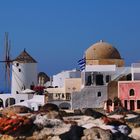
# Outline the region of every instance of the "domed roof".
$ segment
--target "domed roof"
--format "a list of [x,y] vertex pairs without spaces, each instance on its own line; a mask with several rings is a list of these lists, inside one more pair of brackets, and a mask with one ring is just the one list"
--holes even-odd
[[110,44],[106,42],[103,42],[102,40],[94,44],[86,50],[86,59],[88,60],[92,60],[107,59],[121,59],[121,57],[117,49],[115,48]]

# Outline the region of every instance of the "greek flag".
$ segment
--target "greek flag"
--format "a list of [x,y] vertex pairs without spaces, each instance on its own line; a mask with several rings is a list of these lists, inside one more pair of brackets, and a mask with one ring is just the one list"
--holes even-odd
[[86,63],[86,58],[85,57],[81,59],[78,61],[79,68],[80,66],[80,71],[83,71],[85,69]]

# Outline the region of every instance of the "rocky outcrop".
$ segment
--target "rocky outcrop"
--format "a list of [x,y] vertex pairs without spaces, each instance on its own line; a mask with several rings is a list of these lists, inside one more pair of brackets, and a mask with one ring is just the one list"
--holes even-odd
[[[139,124],[140,118],[139,120],[139,115],[126,115],[126,114],[120,117],[115,115],[109,116],[109,117],[90,108],[86,109],[79,110],[73,111],[67,111],[67,112],[59,110],[57,106],[53,105],[47,104],[42,111],[35,112],[31,113],[27,113],[27,115],[23,114],[19,114],[11,113],[12,115],[5,113],[5,115],[0,116],[0,133],[1,135],[0,140],[2,139],[3,140],[5,136],[7,139],[5,140],[130,140],[134,139],[138,140],[139,138],[139,134],[140,128],[138,124]],[[138,125],[133,125],[132,126],[133,122]],[[24,112],[20,110],[16,112]],[[127,117],[127,119],[124,118]]]
[[99,112],[98,112],[91,108],[86,108],[88,109],[83,109],[83,114],[89,116],[91,116],[96,119],[99,118],[104,117],[102,116],[106,116],[105,115]]
[[131,138],[124,134],[118,131],[118,132],[113,133],[109,130],[107,130],[97,127],[92,127],[94,128],[86,129],[84,131],[84,136],[80,139],[83,140],[132,140]]
[[3,109],[2,111],[1,109],[1,113],[4,115],[10,115],[22,113],[31,113],[32,112],[30,108],[24,106],[16,105],[15,106],[11,106]]
[[41,128],[46,127],[53,128],[55,126],[59,126],[62,122],[63,121],[53,118],[55,119],[48,119],[47,115],[43,115],[43,116],[39,114],[36,116],[36,120],[35,118],[34,123],[37,127]]
[[48,103],[46,104],[40,108],[40,111],[44,112],[53,111],[59,111],[59,109],[57,105],[50,103]]

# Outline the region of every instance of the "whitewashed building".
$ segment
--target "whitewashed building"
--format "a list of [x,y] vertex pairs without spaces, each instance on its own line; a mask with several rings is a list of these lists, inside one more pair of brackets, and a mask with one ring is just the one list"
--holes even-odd
[[55,75],[53,75],[52,85],[53,87],[57,87],[61,88],[64,87],[65,79],[72,78],[80,78],[81,76],[81,72],[79,70],[73,69],[75,70],[71,70],[63,71]]
[[24,105],[35,110],[38,110],[38,106],[43,105],[45,102],[45,96],[43,95],[35,95],[32,93],[25,93],[21,92],[24,91],[26,89],[32,89],[36,84],[37,86],[37,61],[30,56],[27,52],[25,49],[16,59],[15,58],[12,64],[12,78],[11,89],[11,93],[4,94],[0,94],[0,106],[3,107],[7,107],[7,106],[16,104],[20,105]]
[[18,94],[23,90],[27,89],[31,89],[33,87],[31,86],[37,85],[37,64],[36,60],[31,57],[26,51],[25,49],[13,62],[12,67],[12,94]]

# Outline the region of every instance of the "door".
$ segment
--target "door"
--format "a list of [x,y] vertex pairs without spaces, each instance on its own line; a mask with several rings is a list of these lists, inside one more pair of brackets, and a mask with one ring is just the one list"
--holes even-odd
[[130,110],[135,110],[134,100],[130,100]]
[[124,100],[124,106],[127,110],[127,100]]

